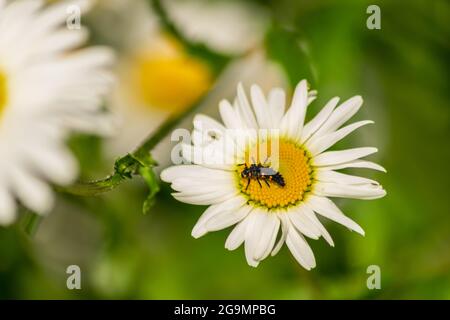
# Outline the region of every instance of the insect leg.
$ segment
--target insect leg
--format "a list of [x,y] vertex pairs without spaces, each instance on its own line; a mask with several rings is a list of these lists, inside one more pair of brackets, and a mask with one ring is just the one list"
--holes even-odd
[[248,182],[245,190],[247,190],[249,186],[251,180],[252,179],[248,178]]
[[264,181],[269,188],[270,188],[270,185],[267,180],[264,180]]
[[257,177],[257,181],[260,186],[261,189],[262,187],[262,185],[259,179],[259,177]]

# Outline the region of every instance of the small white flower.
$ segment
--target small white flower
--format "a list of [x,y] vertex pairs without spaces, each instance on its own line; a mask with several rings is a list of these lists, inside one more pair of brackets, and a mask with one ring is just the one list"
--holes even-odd
[[[209,206],[192,230],[193,237],[198,238],[211,231],[216,231],[237,224],[226,241],[225,248],[234,250],[244,243],[247,263],[255,267],[270,254],[275,255],[285,242],[296,260],[308,271],[316,265],[314,255],[304,237],[316,239],[322,236],[330,245],[334,245],[332,238],[319,220],[317,214],[341,224],[352,230],[364,235],[362,228],[343,213],[328,197],[337,197],[363,199],[376,199],[384,196],[386,192],[377,182],[369,179],[341,173],[336,170],[347,168],[367,168],[385,171],[381,166],[361,158],[377,152],[375,148],[367,147],[336,151],[327,151],[330,147],[356,129],[373,121],[361,121],[339,128],[359,110],[363,101],[360,96],[352,97],[338,106],[338,98],[331,99],[321,111],[308,123],[304,124],[307,107],[315,98],[315,92],[308,92],[306,80],[302,80],[296,88],[290,108],[285,113],[285,92],[278,88],[272,89],[266,98],[258,85],[251,86],[251,104],[248,100],[242,86],[238,86],[237,97],[233,105],[225,100],[220,103],[220,112],[224,125],[204,115],[197,115],[194,120],[193,145],[184,145],[182,156],[195,164],[174,166],[166,169],[161,174],[162,180],[172,183],[175,198],[185,203]],[[277,141],[276,152],[269,151],[267,155],[271,162],[276,162],[276,167],[254,153],[263,149]],[[234,134],[227,129],[259,130],[256,136],[250,133],[248,142],[242,143],[242,133]],[[271,134],[266,138],[260,138],[261,129],[269,129],[278,133],[278,137]],[[228,161],[206,161],[212,158],[223,159]],[[206,143],[201,137],[210,136]],[[212,139],[210,134],[212,129],[215,133]]]
[[[31,0],[7,1],[0,0],[0,224],[8,224],[14,221],[16,214],[16,200],[37,213],[44,214],[51,209],[53,201],[52,190],[46,181],[58,184],[67,184],[72,182],[77,174],[77,166],[76,162],[65,146],[65,140],[72,131],[80,131],[90,133],[106,133],[111,131],[111,121],[101,110],[102,98],[108,92],[113,79],[108,69],[113,61],[113,53],[105,48],[92,48],[78,49],[87,39],[87,30],[70,30],[66,28],[67,10],[68,3],[64,2],[46,7],[42,1]],[[87,5],[88,1],[78,1],[80,5]]]

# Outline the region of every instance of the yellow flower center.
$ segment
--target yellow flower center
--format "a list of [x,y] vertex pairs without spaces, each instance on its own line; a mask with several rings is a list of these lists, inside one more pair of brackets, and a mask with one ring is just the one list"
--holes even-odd
[[145,105],[172,111],[181,111],[195,102],[208,90],[212,83],[212,76],[211,71],[208,65],[202,61],[185,53],[183,47],[172,38],[162,38],[162,48],[154,48],[140,55],[135,61],[133,71],[133,84],[137,94]]
[[[247,151],[246,156],[246,163],[237,167],[237,171],[241,192],[245,194],[254,205],[261,205],[270,208],[281,208],[296,204],[303,200],[304,196],[311,188],[313,180],[313,171],[309,163],[310,158],[302,147],[288,140],[280,139],[277,150],[272,151],[268,149],[266,153],[268,161],[252,155],[260,153],[255,153],[255,149],[261,149],[261,144]],[[259,178],[261,185],[259,184],[255,175],[250,176],[250,183],[247,188],[249,177],[245,173],[246,168],[249,168],[254,162],[260,168],[265,167],[271,169],[262,169]],[[283,178],[284,186],[276,181],[280,181],[279,177],[263,175],[268,172],[277,173]],[[278,162],[276,168],[272,163]]]
[[0,118],[2,114],[7,103],[7,82],[6,75],[0,71]]
[[204,92],[208,89],[210,81],[209,73],[205,65],[198,61],[188,57],[157,57],[149,59],[143,60],[141,64],[139,78],[141,94],[145,101],[151,105],[172,110],[178,110],[188,106],[193,103],[202,96]]

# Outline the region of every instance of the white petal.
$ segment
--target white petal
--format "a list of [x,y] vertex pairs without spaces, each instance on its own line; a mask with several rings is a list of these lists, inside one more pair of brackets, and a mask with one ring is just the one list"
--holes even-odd
[[276,214],[269,212],[260,214],[260,217],[255,224],[255,231],[258,235],[258,238],[256,242],[254,255],[253,258],[258,261],[265,259],[271,252],[274,246],[280,225],[280,221]]
[[201,178],[205,178],[207,179],[213,177],[226,178],[230,176],[230,172],[222,170],[208,168],[197,165],[181,165],[177,166],[173,166],[165,169],[161,172],[160,176],[163,181],[167,182],[171,182],[180,177],[185,178],[191,178],[196,179]]
[[251,98],[253,107],[257,120],[259,127],[263,129],[271,128],[271,120],[268,105],[263,93],[260,87],[256,85],[251,85]]
[[308,104],[308,94],[307,81],[303,79],[298,85],[294,93],[291,109],[293,109],[292,117],[290,120],[290,126],[291,130],[292,136],[300,138],[303,128],[305,119],[306,111]]
[[3,188],[1,188],[0,191],[0,225],[2,225],[6,226],[11,224],[15,221],[16,215],[16,205],[15,201],[10,193]]
[[280,88],[275,88],[270,91],[268,99],[270,112],[272,119],[272,128],[277,129],[280,127],[280,123],[285,111],[285,101],[286,99],[284,90]]
[[316,100],[317,96],[317,92],[316,90],[312,90],[308,92],[308,96],[307,103],[308,105],[312,103],[312,102]]
[[304,212],[306,210],[304,205],[300,207],[295,209],[288,213],[288,216],[293,226],[304,235],[308,237],[313,239],[317,239],[320,237],[321,233],[317,227],[309,218]]
[[239,222],[246,217],[252,208],[252,207],[248,205],[244,205],[236,210],[222,211],[208,219],[205,223],[205,227],[207,230],[209,232],[221,230],[233,225]]
[[331,236],[326,229],[319,220],[313,211],[309,206],[303,206],[304,208],[304,213],[316,227],[320,230],[321,234],[325,240],[326,240],[329,245],[334,247],[334,241],[333,241]]
[[348,168],[366,168],[380,171],[385,172],[387,172],[386,169],[379,165],[375,163],[370,161],[360,160],[354,160],[356,161],[351,161],[333,165],[323,166],[320,167],[320,170],[336,170]]
[[286,239],[286,243],[291,252],[294,257],[305,269],[310,270],[316,266],[315,258],[313,253],[310,247],[304,238],[297,232],[293,226],[290,226]]
[[13,166],[9,171],[14,191],[20,200],[24,205],[39,214],[47,214],[52,208],[54,200],[52,191],[48,185],[25,171],[17,166]]
[[318,135],[323,135],[330,132],[334,131],[337,129],[354,115],[358,111],[362,104],[363,100],[361,96],[355,96],[343,102],[339,107],[337,107],[325,122],[318,130],[316,133]]
[[199,165],[213,169],[233,170],[234,166],[234,159],[231,157],[232,153],[228,154],[224,153],[228,150],[232,149],[233,151],[234,147],[231,140],[229,140],[230,146],[223,146],[222,142],[224,141],[220,140],[219,144],[212,143],[205,147],[194,146],[187,144],[182,144],[182,155],[185,160],[191,163]]
[[359,199],[367,200],[376,199],[386,196],[386,192],[380,185],[368,184],[349,185],[337,183],[318,182],[314,187],[313,193],[317,195],[329,197],[337,197]]
[[334,97],[334,98],[330,100],[320,112],[310,121],[305,125],[303,130],[302,133],[300,141],[303,143],[309,139],[323,124],[327,120],[338,103],[339,102],[339,98],[338,97]]
[[195,128],[201,131],[205,131],[212,130],[219,132],[224,132],[226,129],[221,123],[214,119],[206,115],[201,114],[197,114],[193,119],[194,127]]
[[219,104],[219,109],[221,117],[223,121],[223,122],[228,129],[241,129],[241,125],[239,120],[238,122],[239,117],[237,116],[233,107],[228,100],[222,100]]
[[27,144],[24,150],[24,161],[26,161],[28,165],[37,171],[46,178],[55,183],[61,185],[66,185],[72,183],[75,179],[78,173],[78,166],[72,155],[63,147],[55,147],[48,144],[44,146],[35,144],[33,145]]
[[246,226],[245,235],[245,239],[244,248],[246,259],[248,264],[253,267],[257,267],[259,263],[258,261],[254,259],[255,254],[256,250],[258,235],[255,231],[255,225],[257,221],[260,217],[259,216],[265,214],[260,212],[259,213],[260,209],[256,208],[248,215],[247,219],[248,221]]
[[360,127],[365,125],[375,123],[372,121],[359,121],[333,132],[326,134],[322,136],[318,136],[314,135],[305,145],[307,149],[314,156],[321,153],[329,148],[352,132]]
[[216,204],[222,202],[231,198],[237,195],[239,191],[231,192],[224,191],[220,190],[222,191],[217,191],[206,194],[194,195],[186,195],[182,193],[173,193],[172,196],[176,199],[182,202],[190,204],[199,205],[207,205]]
[[200,114],[197,114],[194,118],[193,122],[194,124],[194,128],[192,136],[192,140],[194,145],[204,146],[216,140],[221,139],[225,135],[226,129],[222,124],[208,116]]
[[281,230],[282,230],[280,239],[278,241],[271,253],[271,256],[275,256],[279,251],[282,247],[282,246],[285,242],[290,224],[289,218],[287,217],[287,213],[284,209],[280,211],[276,212],[281,222]]
[[218,170],[220,174],[205,176],[203,171],[201,174],[190,176],[188,174],[184,175],[180,175],[172,180],[172,188],[176,191],[178,191],[185,195],[190,195],[213,192],[214,191],[219,191],[230,192],[236,189],[235,174],[229,171]]
[[293,138],[300,138],[301,134],[303,128],[307,105],[308,95],[307,84],[306,80],[302,80],[297,86],[295,90],[293,100],[290,109],[286,113],[283,118],[281,122],[281,129],[282,133],[287,135]]
[[244,243],[247,226],[249,219],[244,219],[240,222],[236,226],[229,235],[225,243],[225,248],[229,250],[234,250],[238,248],[242,243]]
[[206,194],[211,193],[231,193],[236,189],[230,182],[232,181],[220,181],[220,180],[216,183],[213,181],[204,181],[203,183],[200,181],[194,181],[190,179],[184,179],[180,178],[175,180],[171,185],[172,189],[179,192],[179,195],[186,196],[190,196]]
[[345,174],[338,172],[330,170],[325,170],[319,169],[316,173],[316,178],[318,181],[335,183],[348,184],[348,185],[355,184],[369,184],[380,185],[377,181],[370,179],[362,177],[351,175]]
[[245,93],[242,83],[239,83],[237,88],[237,92],[238,102],[240,113],[242,118],[250,129],[258,129],[258,125]]
[[364,236],[364,230],[355,222],[343,214],[340,210],[332,201],[327,198],[313,195],[309,195],[307,199],[306,205],[319,214],[329,219],[341,224],[354,231]]
[[62,30],[56,31],[50,35],[46,37],[44,41],[40,42],[37,47],[34,48],[36,54],[47,54],[60,53],[58,52],[74,49],[78,47],[88,39],[88,33],[86,29],[81,28],[75,32],[72,30]]
[[199,219],[193,229],[191,234],[194,238],[198,238],[202,236],[209,231],[205,228],[205,223],[214,216],[222,212],[227,212],[237,210],[245,204],[246,199],[242,197],[234,197],[226,201],[208,207]]
[[369,147],[363,147],[361,148],[356,148],[337,151],[331,151],[325,152],[313,158],[312,159],[314,166],[326,166],[340,164],[358,159],[369,155],[378,152],[377,148]]

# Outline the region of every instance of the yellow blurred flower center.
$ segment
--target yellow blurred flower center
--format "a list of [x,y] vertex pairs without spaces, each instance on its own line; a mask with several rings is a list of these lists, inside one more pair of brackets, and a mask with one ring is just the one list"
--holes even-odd
[[181,111],[192,104],[202,96],[208,89],[211,83],[211,76],[209,68],[202,62],[196,59],[182,54],[173,56],[155,55],[141,58],[138,64],[138,71],[136,76],[138,93],[144,103],[152,107],[162,108],[171,111]]
[[7,82],[6,75],[0,71],[0,117],[1,117],[5,107],[7,103]]
[[[266,167],[271,167],[274,171],[279,173],[283,178],[285,183],[284,187],[276,183],[273,178],[267,181],[270,187],[264,182],[264,178],[260,178],[261,187],[255,177],[251,178],[249,185],[247,189],[248,179],[241,176],[245,166],[239,166],[237,172],[239,175],[239,183],[241,191],[255,204],[264,206],[268,208],[280,208],[294,205],[303,200],[305,193],[309,191],[313,180],[312,175],[312,170],[309,164],[309,158],[306,152],[303,148],[292,142],[285,140],[279,140],[278,154],[271,154],[268,149],[268,162],[264,164],[265,159],[261,159],[255,158],[256,164],[262,163]],[[278,168],[272,167],[272,163],[275,157],[278,157]],[[246,154],[246,158],[252,158],[247,155],[255,153],[251,150]],[[253,162],[253,160],[246,162],[248,168]]]

